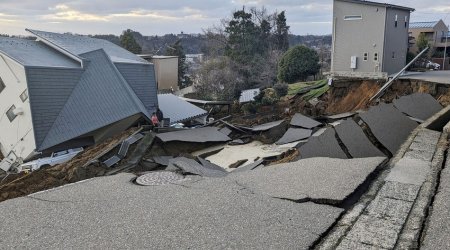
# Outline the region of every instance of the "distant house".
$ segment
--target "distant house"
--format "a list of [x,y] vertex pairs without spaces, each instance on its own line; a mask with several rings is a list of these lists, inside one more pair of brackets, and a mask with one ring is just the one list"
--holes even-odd
[[178,56],[168,56],[146,55],[138,55],[142,58],[147,60],[155,65],[155,69],[157,81],[158,90],[162,92],[175,91],[179,90],[178,83]]
[[337,76],[379,78],[385,78],[388,74],[392,74],[401,70],[406,65],[406,57],[408,46],[408,30],[410,14],[415,9],[394,5],[367,1],[353,0],[334,0],[333,13],[333,40],[331,74]]
[[429,42],[429,46],[437,50],[443,51],[446,45],[446,39],[449,35],[449,30],[447,25],[441,20],[437,21],[425,22],[410,22],[409,33],[410,37],[412,38],[411,41],[410,51],[415,53],[419,52],[416,43],[419,35],[423,33]]
[[129,127],[140,120],[148,120],[158,105],[156,85],[153,65],[126,50],[107,41],[88,37],[53,33],[28,29],[38,40],[30,40],[0,37],[0,113],[0,149],[3,155],[13,160],[28,159],[41,152],[53,152],[70,148],[94,144]]

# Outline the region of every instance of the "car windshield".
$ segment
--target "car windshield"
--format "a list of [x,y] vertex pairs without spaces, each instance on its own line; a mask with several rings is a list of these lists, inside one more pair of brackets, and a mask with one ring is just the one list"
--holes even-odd
[[67,154],[68,152],[66,149],[65,151],[61,151],[56,153],[55,152],[53,156],[55,157]]

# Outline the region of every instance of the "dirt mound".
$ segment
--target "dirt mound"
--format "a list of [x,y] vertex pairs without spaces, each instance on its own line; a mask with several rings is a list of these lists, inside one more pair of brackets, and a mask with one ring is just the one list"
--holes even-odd
[[338,84],[330,90],[328,94],[328,98],[329,102],[326,111],[327,114],[335,114],[349,112],[367,108],[369,105],[369,100],[372,96],[376,94],[379,89],[381,85],[374,81],[363,81],[363,82],[344,84]]
[[0,184],[0,202],[6,200],[53,188],[63,185],[95,177],[104,175],[108,169],[97,163],[92,164],[84,167],[89,161],[99,155],[106,149],[114,147],[118,143],[128,137],[136,131],[136,127],[125,132],[98,145],[90,147],[67,163],[43,169],[27,174],[18,175],[15,179],[4,184]]

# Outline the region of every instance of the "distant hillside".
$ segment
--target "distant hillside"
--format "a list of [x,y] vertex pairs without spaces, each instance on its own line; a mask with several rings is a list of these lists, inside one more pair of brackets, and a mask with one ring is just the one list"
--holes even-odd
[[[206,36],[202,34],[168,34],[161,36],[144,36],[138,32],[133,32],[134,36],[136,40],[142,48],[142,53],[147,54],[164,55],[166,48],[180,39],[183,47],[186,54],[201,54],[204,50],[206,42]],[[289,35],[289,40],[290,46],[293,46],[301,44],[305,45],[309,47],[331,46],[332,39],[331,35]],[[92,35],[92,37],[107,40],[113,43],[120,45],[120,41],[119,36],[113,35]]]

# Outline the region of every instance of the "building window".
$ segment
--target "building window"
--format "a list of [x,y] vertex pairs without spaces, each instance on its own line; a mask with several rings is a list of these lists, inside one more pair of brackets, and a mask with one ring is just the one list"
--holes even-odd
[[21,101],[22,99],[22,102],[25,102],[28,98],[27,88],[25,91],[24,90],[20,96]]
[[376,51],[374,54],[374,60],[375,62],[378,61],[378,54]]
[[5,85],[2,79],[0,77],[0,93],[4,90],[6,86]]
[[365,52],[363,55],[363,61],[368,61],[368,52]]
[[344,20],[350,21],[355,20],[362,20],[362,15],[346,15],[345,17],[344,15]]
[[392,59],[393,59],[397,58],[395,56],[395,52],[392,52]]
[[8,110],[6,113],[7,116],[10,122],[12,122],[17,116],[18,115],[14,114],[14,110],[16,109],[15,105],[12,105]]
[[395,27],[399,26],[398,25],[398,15],[395,15]]
[[408,18],[409,17],[405,16],[405,22],[404,25],[406,29],[408,26]]

